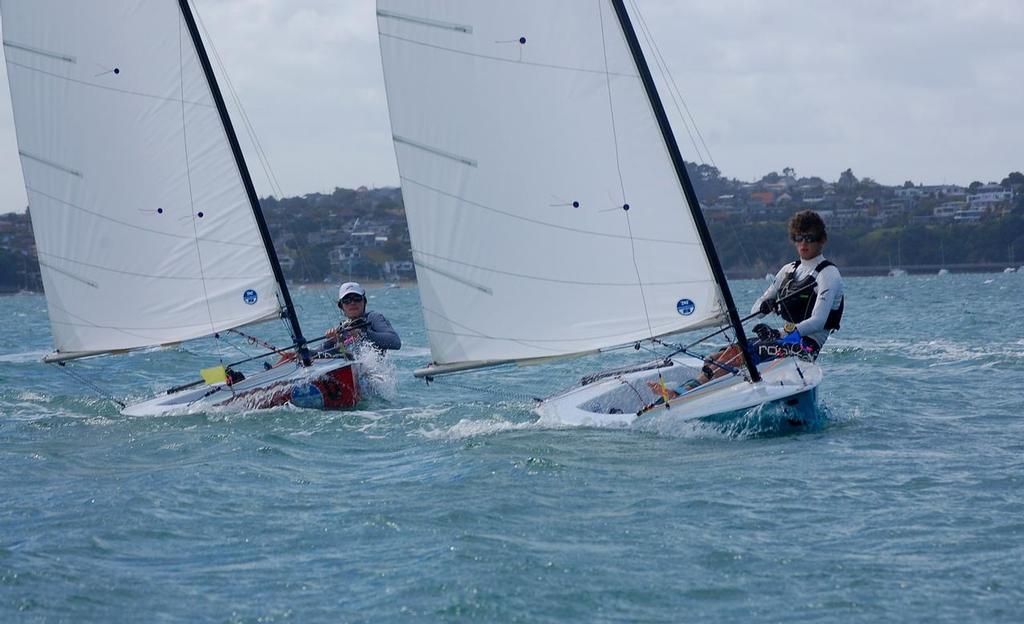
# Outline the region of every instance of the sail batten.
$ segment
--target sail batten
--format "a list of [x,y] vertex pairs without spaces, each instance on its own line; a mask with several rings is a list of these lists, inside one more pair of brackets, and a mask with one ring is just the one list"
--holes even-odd
[[378,9],[377,14],[380,17],[392,19],[438,28],[469,34],[473,32],[472,26],[461,24],[448,22],[444,22],[411,15],[402,14],[390,11]]
[[178,0],[67,2],[63,0],[5,0],[0,7],[15,124],[56,354],[115,352],[182,341],[281,316],[282,294],[241,173],[231,145],[203,64]]
[[425,145],[394,134],[393,139],[394,142],[412,147],[441,157],[446,158],[471,167],[477,167],[477,161],[472,159],[445,151],[431,146]]
[[[472,25],[471,35],[380,17],[378,23],[390,115],[395,146],[432,360],[451,368],[476,362],[521,362],[577,355],[721,322],[723,302],[687,198],[677,176],[629,46],[609,0],[552,2],[545,0],[495,0],[484,2],[441,2],[426,0],[378,0],[378,10],[439,22]],[[474,167],[414,146],[426,146],[473,160]]]
[[58,52],[44,50],[9,41],[5,39],[2,46],[34,54],[65,62],[74,64],[78,61],[72,56]]

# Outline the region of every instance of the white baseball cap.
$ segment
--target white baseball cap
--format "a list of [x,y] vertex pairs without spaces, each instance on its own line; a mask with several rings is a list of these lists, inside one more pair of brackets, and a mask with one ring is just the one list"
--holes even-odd
[[349,294],[356,294],[365,298],[365,291],[358,282],[347,282],[342,284],[339,290],[338,299],[339,301]]

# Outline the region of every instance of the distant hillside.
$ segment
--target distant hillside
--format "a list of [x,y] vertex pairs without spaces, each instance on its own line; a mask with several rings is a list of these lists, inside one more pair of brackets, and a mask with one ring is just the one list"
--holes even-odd
[[[910,182],[891,188],[844,170],[834,183],[815,177],[798,177],[792,169],[769,173],[754,183],[724,178],[714,166],[692,164],[688,165],[705,216],[727,272],[733,276],[761,276],[795,257],[784,226],[791,213],[812,208],[825,218],[830,234],[827,254],[844,268],[867,273],[898,267],[929,271],[941,266],[965,270],[1024,265],[1024,175],[1013,171],[999,182],[928,186]],[[268,197],[260,201],[286,275],[292,282],[335,282],[347,279],[411,279],[415,277],[401,191],[397,188],[359,188],[285,198]],[[0,215],[0,291],[39,290],[41,284],[28,210],[22,214]]]

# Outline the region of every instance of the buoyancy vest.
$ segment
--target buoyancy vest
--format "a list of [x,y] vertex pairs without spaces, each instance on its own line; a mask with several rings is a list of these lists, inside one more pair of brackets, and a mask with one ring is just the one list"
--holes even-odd
[[[792,270],[788,272],[779,287],[777,297],[777,303],[780,316],[785,320],[792,323],[798,323],[810,317],[817,299],[817,289],[816,280],[821,271],[830,266],[836,266],[832,262],[825,260],[820,263],[807,275],[799,280],[795,280],[795,272],[800,263],[799,260],[792,263]],[[845,304],[845,296],[840,301],[839,307],[830,311],[826,321],[824,329],[831,331],[839,330]]]

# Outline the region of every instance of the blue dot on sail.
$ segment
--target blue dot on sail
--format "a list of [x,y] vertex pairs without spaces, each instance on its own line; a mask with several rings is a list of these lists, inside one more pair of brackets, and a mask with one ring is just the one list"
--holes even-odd
[[684,316],[688,316],[693,314],[696,308],[695,304],[692,300],[688,299],[680,299],[677,303],[676,309],[679,314]]
[[243,294],[243,299],[246,304],[250,305],[254,305],[258,300],[258,295],[256,291],[252,289],[247,289]]

